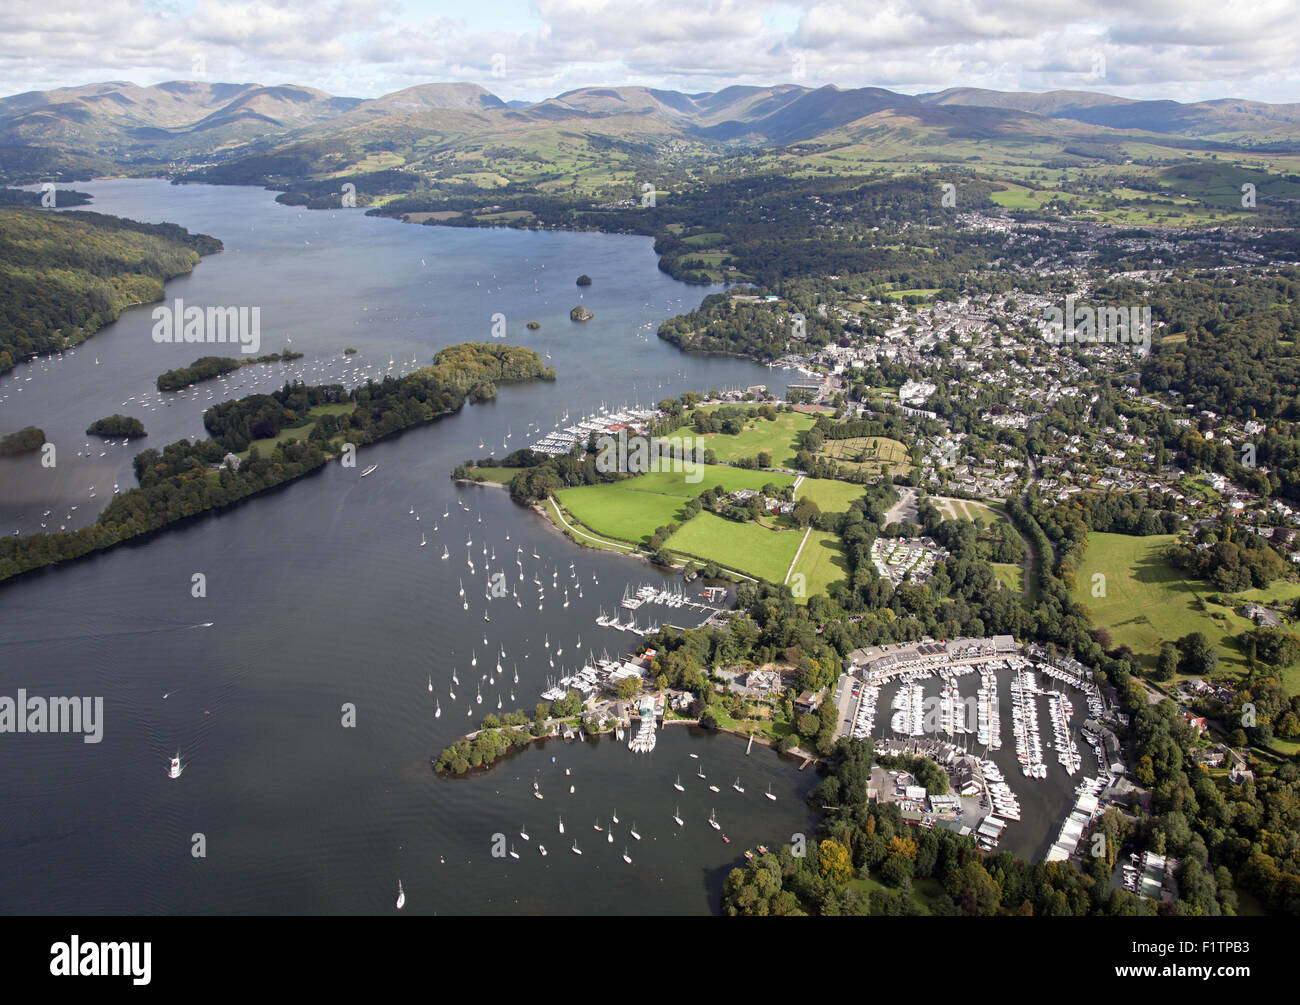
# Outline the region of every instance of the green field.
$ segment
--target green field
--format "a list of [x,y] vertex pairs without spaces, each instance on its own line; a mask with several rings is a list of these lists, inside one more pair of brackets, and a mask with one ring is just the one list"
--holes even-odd
[[309,437],[316,424],[315,419],[326,414],[338,416],[349,415],[355,410],[355,404],[351,402],[316,406],[310,409],[308,421],[295,427],[281,429],[277,436],[252,441],[249,447],[237,455],[246,461],[252,448],[256,447],[261,457],[266,458],[271,456],[277,444],[297,440],[302,440]]
[[778,531],[769,530],[751,522],[739,523],[703,511],[672,535],[665,544],[668,549],[721,565],[749,575],[776,583],[782,583],[803,537],[802,530]]
[[790,582],[793,589],[799,575],[804,576],[805,597],[827,592],[830,584],[847,579],[847,567],[840,538],[830,533],[814,529],[810,533],[793,571]]
[[[1174,640],[1200,630],[1218,647],[1221,670],[1243,674],[1246,669],[1244,655],[1229,638],[1254,626],[1224,606],[1207,604],[1204,611],[1197,609],[1197,600],[1217,592],[1204,581],[1188,579],[1166,562],[1162,554],[1177,537],[1171,534],[1140,537],[1116,534],[1091,533],[1084,558],[1077,569],[1074,598],[1091,610],[1095,624],[1108,628],[1114,645],[1127,644],[1152,669],[1161,643]],[[1105,597],[1092,596],[1094,574],[1105,575]]]
[[1007,589],[1018,595],[1024,593],[1024,571],[1022,567],[1015,564],[991,563],[996,577]]
[[682,519],[685,504],[707,489],[721,484],[728,492],[744,488],[758,489],[770,482],[782,487],[794,481],[789,475],[706,464],[700,482],[688,483],[686,472],[663,472],[647,474],[617,482],[563,489],[556,496],[571,514],[598,534],[636,543],[647,541],[658,527]]
[[733,462],[743,458],[755,457],[761,450],[771,453],[773,467],[794,468],[797,449],[796,437],[799,432],[811,428],[815,418],[807,413],[778,413],[775,422],[756,417],[746,422],[744,430],[737,435],[717,434],[697,434],[688,427],[673,434],[693,438],[699,446],[714,450],[719,461]]
[[862,498],[866,491],[865,486],[831,479],[804,478],[795,493],[798,499],[809,498],[824,512],[847,512],[851,503]]
[[508,484],[516,473],[525,469],[516,467],[497,466],[493,467],[476,467],[471,469],[473,475],[489,482]]

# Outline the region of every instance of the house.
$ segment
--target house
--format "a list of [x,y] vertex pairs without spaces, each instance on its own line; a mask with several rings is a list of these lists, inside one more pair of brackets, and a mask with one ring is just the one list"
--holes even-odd
[[222,466],[237,472],[240,468],[241,458],[232,452],[228,452],[222,459]]
[[795,699],[793,704],[796,712],[809,713],[815,713],[822,703],[822,694],[819,692],[804,691]]
[[1188,713],[1184,713],[1185,720],[1197,730],[1198,734],[1205,732],[1208,727],[1207,722],[1205,717],[1195,717]]

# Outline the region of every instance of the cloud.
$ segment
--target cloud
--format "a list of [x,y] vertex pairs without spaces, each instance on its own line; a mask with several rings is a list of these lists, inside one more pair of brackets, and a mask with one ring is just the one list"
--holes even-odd
[[13,0],[0,11],[0,87],[5,93],[115,79],[145,84],[192,76],[200,64],[204,79],[302,84],[363,98],[433,80],[473,80],[506,97],[541,98],[579,85],[637,84],[704,91],[735,83],[766,84],[798,79],[807,84],[871,85],[918,91],[961,85],[1018,90],[1085,88],[1135,97],[1237,97],[1294,102],[1300,74],[1293,65],[1300,33],[1290,2],[1264,0],[1246,10],[1207,0],[1184,0],[1173,10],[1167,0],[884,0],[868,3],[845,0],[535,0],[495,0],[482,8],[440,0],[417,11],[418,0],[192,0],[105,0],[87,6],[80,0]]

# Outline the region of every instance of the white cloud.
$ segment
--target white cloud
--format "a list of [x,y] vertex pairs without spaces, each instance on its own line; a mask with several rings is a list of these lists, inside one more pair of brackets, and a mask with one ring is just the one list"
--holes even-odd
[[[430,80],[473,80],[506,98],[541,98],[579,85],[632,83],[697,91],[739,83],[766,84],[790,80],[796,54],[807,70],[800,83],[882,86],[911,91],[963,86],[1032,90],[1083,88],[1139,97],[1193,99],[1230,96],[1276,101],[1298,100],[1300,24],[1287,0],[1265,0],[1243,11],[1222,2],[1141,0],[1119,3],[1100,0],[883,0],[779,0],[535,0],[492,0],[483,8],[439,0],[418,11],[409,6],[421,0],[197,0],[183,5],[172,0],[13,0],[0,11],[0,90],[4,93],[113,79],[149,83],[192,76],[196,57],[201,56],[205,79],[302,84],[365,98]],[[1107,72],[1094,74],[1100,58]]]

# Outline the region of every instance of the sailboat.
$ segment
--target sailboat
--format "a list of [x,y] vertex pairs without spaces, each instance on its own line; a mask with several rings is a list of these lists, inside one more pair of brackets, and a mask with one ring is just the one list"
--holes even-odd
[[482,702],[481,688],[478,688],[476,695],[476,704],[481,704]]
[[429,692],[432,693],[433,690],[431,676],[430,674],[428,678],[428,683],[427,687]]
[[435,718],[440,718],[441,714],[440,703],[436,701],[435,710]]
[[558,832],[562,835],[564,832],[564,827],[562,819],[562,815],[558,819]]
[[513,844],[511,844],[509,854],[511,858],[515,859],[519,859],[520,855],[516,852]]
[[740,779],[738,775],[736,780],[733,784],[733,789],[739,793],[744,793],[745,789],[740,783]]
[[767,798],[774,801],[776,800],[776,796],[771,792],[771,785],[770,782],[767,791],[764,793]]
[[632,861],[629,855],[628,856],[627,846],[625,846],[624,852],[622,857],[625,862],[632,865]]
[[702,762],[700,768],[697,773],[697,776],[702,779],[706,778],[706,776],[702,769]]
[[716,815],[715,811],[711,809],[711,813],[708,822],[713,829],[720,830],[720,826],[716,820]]
[[615,809],[611,817],[612,824],[618,824],[619,822],[616,809]]
[[420,547],[425,547],[427,543],[424,535],[422,532]]
[[446,546],[444,546],[444,552],[441,558],[446,561],[449,557],[449,552]]
[[400,879],[399,879],[398,888],[398,893],[395,904],[396,909],[400,910],[404,907],[405,901],[405,896]]
[[530,837],[526,830],[526,825],[521,827],[520,836],[523,840],[527,841],[530,840]]
[[674,788],[679,791],[685,791],[680,781],[680,774],[679,774],[674,784]]
[[676,823],[680,826],[684,826],[684,822],[680,816],[679,807],[675,807],[673,818]]
[[607,843],[613,843],[612,828],[607,834]]
[[641,840],[641,837],[637,831],[635,821],[634,821],[630,830],[630,835],[636,840]]
[[573,853],[579,856],[583,854],[577,846],[576,837],[572,847]]

